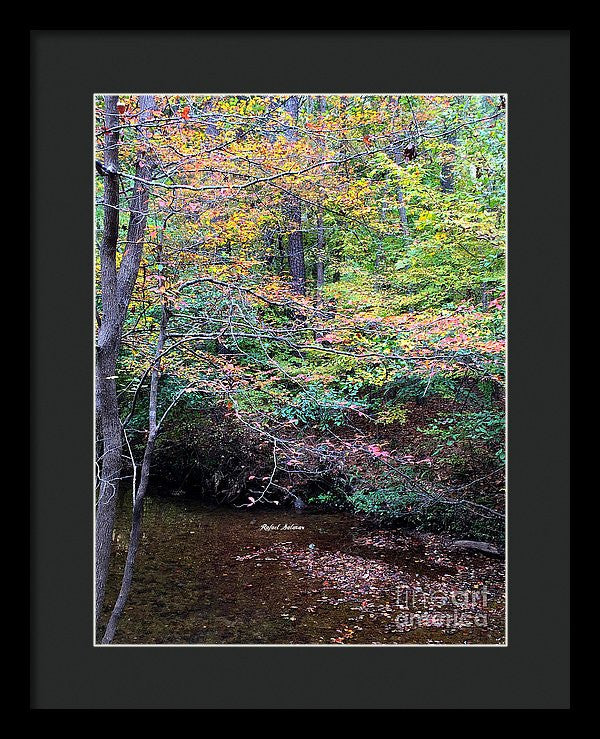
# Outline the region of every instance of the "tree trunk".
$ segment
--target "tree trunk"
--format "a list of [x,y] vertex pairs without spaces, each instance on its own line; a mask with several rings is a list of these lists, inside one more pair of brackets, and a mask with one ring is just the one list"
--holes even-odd
[[405,204],[402,189],[398,187],[397,190],[397,195],[399,211],[400,218],[402,225],[402,230],[404,236],[408,237],[409,233],[408,222]]
[[279,265],[279,269],[280,273],[284,272],[286,265],[286,257],[284,245],[284,241],[283,237],[280,232],[277,236],[277,244]]
[[[96,510],[95,547],[95,587],[96,619],[100,618],[109,568],[115,510],[122,467],[122,432],[116,388],[116,371],[123,326],[140,265],[148,206],[148,186],[137,180],[151,180],[153,165],[145,146],[144,128],[139,128],[140,146],[130,207],[130,215],[126,248],[118,272],[116,266],[119,220],[119,183],[118,166],[119,138],[118,125],[117,96],[107,95],[105,99],[104,210],[104,234],[99,248],[102,315],[97,339],[96,390],[102,433],[99,467],[100,487]],[[153,96],[140,96],[140,112],[138,121],[141,126],[150,118],[154,102]]]
[[448,146],[446,152],[445,150],[441,170],[441,190],[448,193],[454,191],[454,173],[455,151],[457,140],[456,133],[445,136],[445,141]]
[[[381,290],[383,284],[382,273],[385,268],[385,258],[383,240],[383,232],[380,232],[375,248],[375,255],[374,266],[375,276],[373,284],[373,289],[377,292]],[[382,206],[380,215],[382,224],[385,224],[386,215],[384,206],[383,208]]]
[[319,301],[324,286],[325,280],[324,250],[325,252],[324,230],[322,216],[320,210],[317,216],[317,245],[316,249],[317,253],[316,274],[316,286]]
[[[405,237],[409,237],[409,231],[407,215],[403,192],[401,188],[397,186],[396,195],[399,215],[402,226],[402,232]],[[403,159],[402,154],[398,147],[395,147],[393,151],[393,158],[396,164],[400,166]]]
[[[396,195],[399,215],[402,226],[402,232],[404,237],[409,237],[409,231],[407,215],[403,192],[401,187],[397,186]],[[403,154],[398,143],[397,143],[391,147],[391,157],[398,167],[401,166],[403,159]],[[399,96],[396,100],[396,109],[400,111],[400,99]]]
[[116,257],[119,221],[118,131],[114,130],[118,125],[117,96],[107,95],[105,101],[104,167],[108,173],[104,175],[104,234],[99,248],[100,262],[100,286],[102,302],[102,317],[97,337],[96,376],[96,392],[101,434],[101,454],[98,461],[100,483],[96,514],[95,551],[95,597],[97,618],[101,612],[110,558],[115,507],[122,464],[122,441],[115,378],[120,339],[120,332],[117,287]]
[[289,267],[292,279],[292,291],[297,294],[306,295],[306,284],[305,263],[303,242],[301,226],[301,209],[299,200],[295,197],[292,197],[288,210],[291,231],[288,238],[288,259]]
[[264,263],[271,268],[275,259],[275,252],[274,248],[275,238],[275,231],[271,228],[267,228],[263,234],[264,253],[263,257]]
[[118,274],[119,308],[122,322],[124,322],[135,283],[138,275],[143,250],[148,208],[149,186],[143,182],[150,182],[155,166],[147,146],[146,136],[143,124],[151,119],[151,112],[155,104],[154,97],[148,95],[139,97],[140,112],[138,117],[139,131],[139,143],[133,192],[130,202],[130,217],[127,235],[126,248],[121,263]]
[[102,640],[103,644],[111,643],[114,637],[118,623],[124,609],[129,593],[133,576],[135,560],[141,537],[144,500],[147,491],[150,475],[150,466],[159,426],[157,419],[159,375],[160,371],[160,359],[164,346],[169,315],[163,303],[159,333],[156,348],[154,365],[151,374],[149,404],[149,426],[148,437],[144,453],[138,486],[135,493],[129,544],[120,590]]
[[[316,280],[317,302],[321,303],[322,292],[325,281],[325,245],[323,221],[321,204],[319,204],[317,215],[317,231],[316,260]],[[326,98],[320,95],[317,99],[318,109],[320,114],[324,113],[326,106]]]
[[[288,239],[288,263],[292,280],[292,291],[297,294],[306,295],[306,281],[305,260],[301,221],[302,219],[300,199],[292,194],[289,199],[286,210],[290,227],[290,231]],[[300,101],[298,96],[291,96],[285,104],[285,109],[292,117],[295,125],[297,123]],[[286,133],[288,141],[293,142],[297,140],[297,133],[295,129],[289,128]]]

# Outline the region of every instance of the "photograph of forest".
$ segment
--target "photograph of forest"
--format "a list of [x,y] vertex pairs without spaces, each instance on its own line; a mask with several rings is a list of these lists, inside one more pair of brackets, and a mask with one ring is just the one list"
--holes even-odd
[[506,160],[507,96],[495,94],[99,94],[95,96],[95,444],[94,628],[96,645],[504,645],[506,641],[505,533],[506,229]]

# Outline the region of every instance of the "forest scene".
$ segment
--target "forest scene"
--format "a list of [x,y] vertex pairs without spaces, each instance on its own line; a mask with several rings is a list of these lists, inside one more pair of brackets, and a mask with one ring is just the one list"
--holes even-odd
[[506,139],[507,98],[502,94],[96,94],[95,98],[95,448],[95,644],[505,645]]

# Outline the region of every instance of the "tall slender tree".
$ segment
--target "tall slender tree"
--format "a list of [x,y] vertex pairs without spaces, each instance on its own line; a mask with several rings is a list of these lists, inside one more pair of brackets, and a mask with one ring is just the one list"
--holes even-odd
[[454,173],[456,153],[456,148],[458,140],[455,126],[453,121],[445,124],[446,128],[443,138],[445,144],[441,169],[440,182],[442,192],[449,193],[454,192],[455,186],[454,177]]
[[[316,223],[317,236],[316,251],[316,288],[318,301],[320,301],[325,283],[325,243],[322,200],[320,197],[317,208]],[[326,100],[325,96],[318,96],[316,101],[319,114],[322,116],[326,109]]]
[[[302,229],[302,214],[300,198],[292,194],[288,199],[286,207],[289,225],[288,248],[288,261],[292,282],[292,291],[301,295],[306,295],[306,279],[305,258]],[[300,96],[293,95],[285,102],[285,109],[293,119],[293,127],[288,127],[286,134],[288,141],[296,142],[298,138],[297,128],[300,103]]]
[[131,529],[126,560],[119,593],[102,639],[102,643],[111,643],[128,597],[133,575],[135,561],[141,537],[144,501],[150,477],[150,466],[161,421],[158,417],[158,398],[160,367],[160,362],[165,343],[167,332],[167,326],[170,315],[166,302],[163,298],[162,303],[160,327],[150,379],[149,408],[148,420],[149,424],[148,433],[140,473],[139,481],[134,491],[134,498]]
[[104,179],[104,223],[103,236],[99,247],[101,315],[97,338],[96,392],[101,430],[101,453],[98,460],[100,482],[96,514],[95,547],[95,598],[97,619],[101,613],[109,567],[116,504],[122,469],[122,430],[116,386],[117,361],[121,344],[122,331],[141,261],[148,208],[148,192],[154,166],[144,125],[150,119],[155,97],[143,94],[139,99],[137,159],[129,208],[129,222],[125,247],[118,269],[117,258],[120,206],[119,201],[119,140],[120,136],[118,96],[108,95],[104,99],[105,109],[104,161],[97,166]]

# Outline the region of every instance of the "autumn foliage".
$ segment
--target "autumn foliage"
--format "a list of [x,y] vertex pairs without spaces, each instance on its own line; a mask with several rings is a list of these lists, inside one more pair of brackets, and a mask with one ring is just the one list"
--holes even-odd
[[[117,267],[127,255],[126,223],[136,187],[148,187],[149,197],[143,252],[122,334],[117,381],[122,422],[132,456],[141,452],[148,432],[148,380],[151,367],[159,369],[158,413],[166,418],[153,461],[157,484],[193,478],[202,494],[236,506],[284,505],[300,498],[316,505],[342,506],[369,515],[451,526],[446,514],[460,511],[495,524],[503,515],[505,334],[505,114],[497,96],[300,96],[291,107],[290,96],[202,96],[156,95],[150,117],[140,124],[138,96],[118,98],[120,213]],[[104,161],[107,134],[103,99],[97,98],[97,159]],[[299,234],[304,269],[300,291],[289,250],[293,232]],[[98,240],[102,239],[104,178],[98,175]],[[156,352],[162,322],[167,326],[164,346]],[[150,182],[136,175],[145,164],[152,172]],[[98,316],[104,307],[98,293]]]

